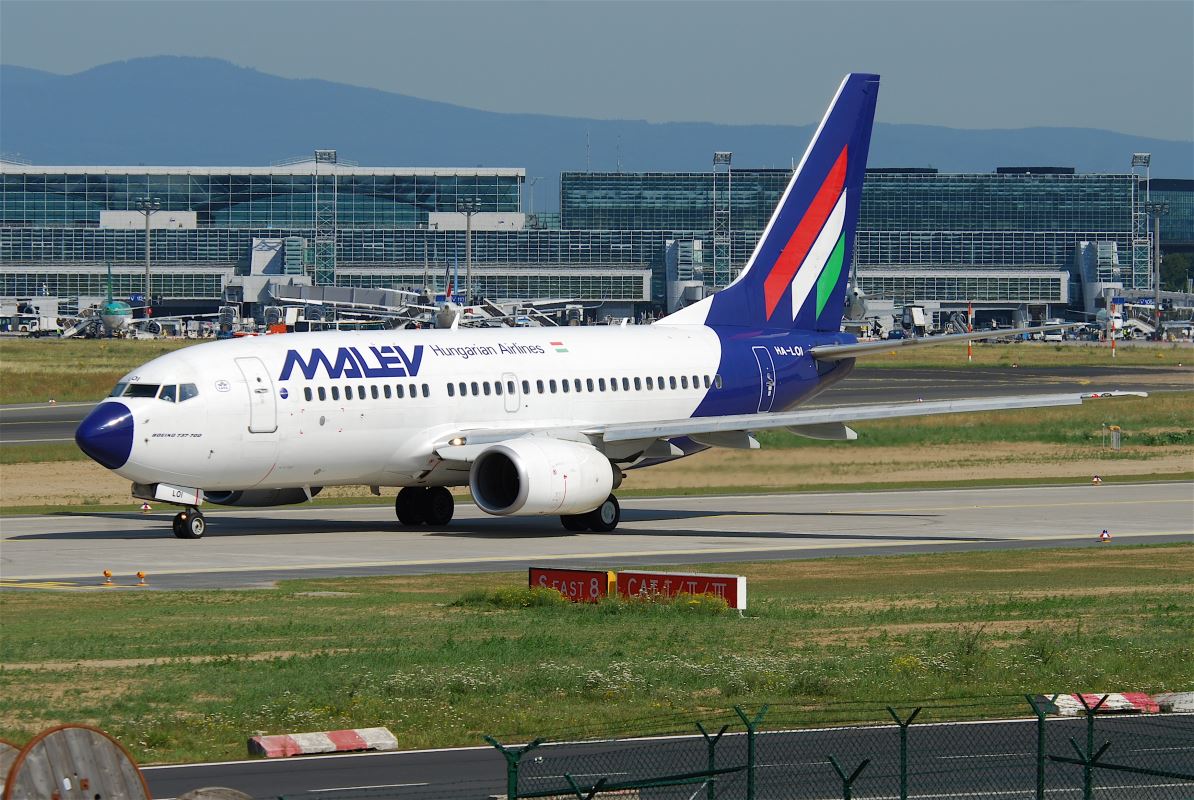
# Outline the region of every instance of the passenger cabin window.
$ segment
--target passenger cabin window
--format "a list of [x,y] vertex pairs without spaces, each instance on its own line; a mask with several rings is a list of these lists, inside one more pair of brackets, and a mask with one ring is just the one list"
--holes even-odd
[[615,378],[610,378],[610,390],[615,392],[618,391],[618,380]]
[[358,399],[362,400],[366,399],[366,391],[364,386],[358,386],[357,391]]
[[491,394],[490,383],[487,381],[482,382],[483,394],[488,397]]
[[686,389],[688,388],[688,376],[681,376],[680,381],[681,379],[681,388]]
[[479,396],[480,392],[479,391],[479,386],[477,382],[472,382],[471,385],[472,396]]
[[[649,376],[646,379],[646,386],[647,390],[653,390],[654,388],[653,378]],[[638,379],[636,379],[636,389],[638,383]]]
[[317,388],[317,393],[319,401],[326,401],[326,392],[325,387],[321,386]]
[[392,395],[392,391],[391,386],[387,384],[383,386],[383,392],[385,399],[391,399]]
[[309,402],[313,399],[312,391],[310,387],[304,387],[304,399]]
[[722,376],[718,374],[714,376],[714,386],[718,389],[722,389],[723,383]]
[[555,379],[549,379],[549,385],[550,393],[557,393],[557,383]]
[[630,391],[630,379],[627,377],[622,377],[622,387],[623,391]]
[[399,400],[404,398],[404,387],[400,384],[395,386],[396,396]]
[[711,384],[710,376],[706,375],[703,378],[703,382],[704,388],[709,388]]
[[521,385],[522,391],[524,395],[530,394],[530,385],[529,381],[525,379],[521,381]]
[[536,379],[536,389],[538,394],[543,394],[545,390],[544,383],[541,379]]
[[574,381],[574,388],[577,393],[582,392],[582,383],[581,379],[577,378]]
[[507,394],[514,394],[516,390],[515,387],[515,383],[513,380],[509,380],[506,382]]
[[373,400],[379,399],[379,390],[376,384],[370,387],[371,391],[371,395]]
[[125,391],[128,385],[128,384],[123,382],[121,383],[117,383],[113,390],[110,393],[109,397],[120,397]]
[[594,383],[593,379],[589,378],[586,381],[586,390],[590,392],[594,392]]
[[564,378],[561,382],[562,389],[564,393],[570,392],[570,381]]
[[353,388],[350,386],[346,386],[344,390],[344,399],[347,401],[351,401],[353,398]]
[[446,389],[447,387],[447,394],[450,398],[455,396],[455,388],[452,383],[448,383]]
[[196,384],[190,383],[185,383],[180,385],[180,389],[178,401],[183,402],[198,396],[199,392]]
[[158,393],[160,385],[156,384],[147,384],[133,383],[129,385],[124,396],[132,398],[144,397],[145,398],[154,398]]
[[604,377],[598,379],[598,385],[599,391],[604,392],[606,391],[606,381]]
[[642,382],[640,377],[636,377],[633,379],[634,387],[635,391],[642,391]]
[[177,401],[177,386],[173,385],[165,385],[162,388],[158,396],[161,400],[173,403]]
[[422,384],[422,394],[423,398],[430,398],[430,390],[428,384]]

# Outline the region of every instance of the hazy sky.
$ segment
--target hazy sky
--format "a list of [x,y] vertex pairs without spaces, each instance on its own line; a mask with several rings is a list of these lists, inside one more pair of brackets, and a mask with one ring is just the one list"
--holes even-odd
[[68,74],[116,60],[161,54],[217,57],[279,76],[319,78],[491,110],[660,121],[806,124],[817,120],[844,72],[873,70],[884,77],[878,117],[885,122],[939,124],[957,128],[1090,127],[1169,139],[1194,140],[1194,0],[1067,2],[844,0],[836,2],[570,2],[336,2],[144,0],[140,2],[74,2],[3,0],[0,4],[0,58],[3,62]]

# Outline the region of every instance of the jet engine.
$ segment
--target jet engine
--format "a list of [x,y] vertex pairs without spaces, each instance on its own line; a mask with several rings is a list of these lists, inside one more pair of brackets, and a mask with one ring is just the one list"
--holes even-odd
[[[286,488],[284,489],[263,489],[204,492],[204,499],[209,502],[220,505],[250,507],[264,507],[296,504],[306,502],[309,498],[307,492],[301,488]],[[309,496],[313,497],[321,491],[322,487],[312,487]]]
[[496,515],[562,515],[586,513],[598,507],[609,496],[615,481],[614,467],[604,455],[588,444],[541,437],[527,437],[496,444],[482,451],[472,464],[469,483],[474,501],[485,512]]

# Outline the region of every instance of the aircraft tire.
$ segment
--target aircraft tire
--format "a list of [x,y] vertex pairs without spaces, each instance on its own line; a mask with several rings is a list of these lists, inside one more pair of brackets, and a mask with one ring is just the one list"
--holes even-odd
[[172,525],[173,535],[177,538],[181,539],[185,538],[183,513],[181,512],[172,519]]
[[599,507],[585,515],[589,529],[595,532],[604,533],[613,531],[617,526],[620,520],[620,505],[615,496],[611,494]]
[[432,487],[427,489],[424,499],[424,516],[427,524],[431,526],[447,526],[453,518],[455,505],[454,499],[448,489],[444,487]]
[[577,515],[561,515],[560,520],[564,528],[570,531],[577,532],[582,532],[587,531],[589,527],[588,514],[581,514]]
[[175,535],[184,539],[201,539],[206,531],[206,521],[201,512],[194,508],[189,508],[175,517]]
[[397,495],[395,501],[395,512],[399,522],[405,526],[415,526],[423,524],[426,520],[425,511],[427,505],[426,500],[426,490],[420,487],[404,487]]

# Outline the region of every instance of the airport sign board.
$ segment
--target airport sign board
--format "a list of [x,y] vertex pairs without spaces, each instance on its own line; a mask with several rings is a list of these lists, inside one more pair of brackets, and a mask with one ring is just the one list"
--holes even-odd
[[615,582],[613,571],[532,567],[528,571],[528,587],[553,588],[573,602],[582,602],[595,603],[612,593]]
[[744,576],[727,575],[647,572],[637,571],[619,571],[617,575],[617,591],[619,596],[674,596],[679,594],[712,595],[723,598],[730,607],[741,610],[746,608],[746,580]]

